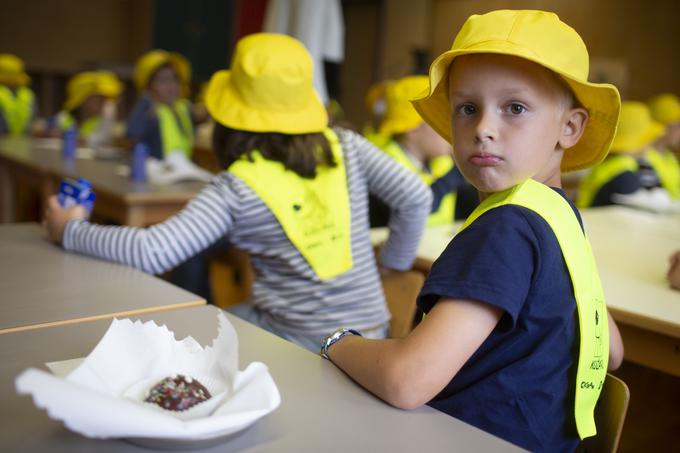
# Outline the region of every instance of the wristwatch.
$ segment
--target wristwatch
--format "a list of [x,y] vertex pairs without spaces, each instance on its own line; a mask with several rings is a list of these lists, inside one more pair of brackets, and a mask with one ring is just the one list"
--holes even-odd
[[361,333],[353,329],[344,328],[340,328],[335,331],[323,339],[321,349],[319,354],[325,359],[330,360],[329,356],[327,354],[328,348],[345,336],[350,335],[362,336]]

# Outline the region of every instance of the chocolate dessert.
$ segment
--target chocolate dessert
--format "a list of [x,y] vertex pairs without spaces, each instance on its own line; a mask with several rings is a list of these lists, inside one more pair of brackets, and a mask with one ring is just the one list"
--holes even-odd
[[145,401],[156,404],[164,409],[174,411],[184,411],[212,397],[210,392],[199,382],[189,376],[179,375],[174,375],[164,379],[151,388]]

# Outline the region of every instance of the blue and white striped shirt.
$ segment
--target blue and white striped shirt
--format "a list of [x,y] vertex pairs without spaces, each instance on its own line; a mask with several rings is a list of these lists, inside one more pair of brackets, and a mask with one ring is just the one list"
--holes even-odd
[[345,160],[350,200],[353,269],[327,280],[320,280],[299,251],[293,246],[271,210],[242,180],[226,171],[216,176],[183,210],[162,223],[146,228],[95,225],[83,220],[70,221],[66,226],[63,243],[64,248],[132,266],[149,273],[163,273],[203,250],[225,235],[230,243],[250,253],[255,274],[252,301],[267,317],[272,324],[283,330],[305,333],[326,333],[340,326],[347,325],[360,329],[372,328],[385,323],[389,318],[369,236],[368,209],[368,192],[373,193],[391,206],[390,235],[379,257],[380,265],[397,270],[410,269],[431,205],[431,192],[414,173],[409,171],[354,132],[337,129]]

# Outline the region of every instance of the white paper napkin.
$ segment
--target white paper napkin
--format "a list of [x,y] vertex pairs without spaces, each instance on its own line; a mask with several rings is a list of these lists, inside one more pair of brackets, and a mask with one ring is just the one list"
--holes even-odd
[[[114,319],[106,334],[87,358],[64,378],[36,369],[30,368],[21,373],[14,381],[19,394],[32,394],[35,405],[46,410],[51,418],[62,421],[69,429],[89,437],[100,438],[133,437],[167,439],[200,440],[228,435],[246,427],[278,407],[280,403],[279,392],[266,366],[255,361],[242,371],[238,371],[238,341],[236,333],[224,314],[219,313],[219,333],[212,345],[203,348],[190,336],[178,342],[166,326],[158,326],[152,321],[146,322]],[[196,378],[210,390],[214,397],[183,412],[167,411],[143,401],[149,388],[162,379],[175,374],[183,374]]]
[[149,180],[152,184],[163,185],[171,184],[182,181],[198,181],[209,182],[214,176],[213,174],[196,165],[190,160],[186,156],[182,151],[177,152],[171,152],[165,159],[161,160],[149,157],[146,162],[146,170]]
[[658,213],[675,213],[680,212],[680,201],[672,199],[666,190],[659,188],[655,188],[650,190],[644,189],[639,190],[631,194],[618,194],[616,193],[612,195],[612,200],[618,204]]

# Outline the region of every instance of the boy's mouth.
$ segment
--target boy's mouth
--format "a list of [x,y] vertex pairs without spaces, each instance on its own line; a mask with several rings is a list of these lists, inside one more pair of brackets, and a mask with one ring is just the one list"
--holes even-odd
[[468,158],[468,161],[474,165],[481,166],[495,166],[500,164],[504,160],[500,157],[489,153],[475,153]]

